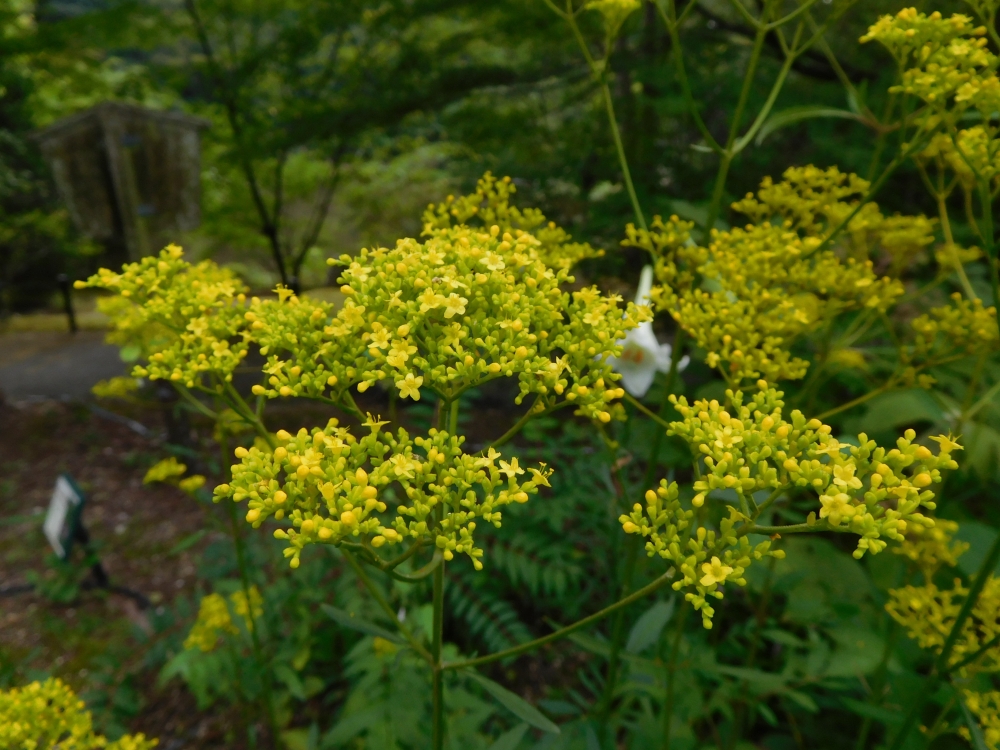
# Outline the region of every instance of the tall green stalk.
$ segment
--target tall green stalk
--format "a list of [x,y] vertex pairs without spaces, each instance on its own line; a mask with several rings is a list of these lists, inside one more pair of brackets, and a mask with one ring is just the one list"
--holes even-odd
[[[620,663],[620,653],[625,637],[625,610],[621,608],[616,615],[612,627],[608,671],[599,714],[602,725],[606,723],[612,707]],[[662,423],[667,412],[671,407],[669,399],[673,392],[678,370],[678,362],[682,355],[685,339],[684,331],[679,326],[675,332],[674,341],[671,353],[671,362],[657,414],[658,421]],[[630,535],[626,540],[625,558],[622,577],[620,598],[626,597],[631,591],[639,549],[643,541]],[[643,482],[640,488],[641,494],[652,487],[658,466],[661,447],[664,434],[663,430],[657,430],[651,449]]]
[[432,750],[443,750],[445,729],[444,723],[443,684],[444,671],[442,661],[443,613],[444,589],[444,561],[435,570],[433,574],[433,622],[432,647],[431,652],[433,660],[432,709]]
[[[442,655],[444,609],[444,592],[445,580],[444,575],[445,563],[443,559],[433,572],[432,583],[433,592],[432,605],[432,645],[431,649],[432,665],[432,750],[443,750],[445,733],[443,683],[444,673]],[[457,429],[459,400],[457,395],[452,401],[439,401],[438,418],[438,429],[446,427],[453,433]],[[440,523],[442,511],[440,504],[434,511],[435,520]]]
[[[274,747],[281,747],[280,736],[274,709],[273,692],[270,676],[264,656],[251,601],[250,592],[251,588],[245,546],[235,503],[224,501],[227,506],[241,587],[247,604],[248,613],[247,621],[254,657],[262,676],[265,710],[269,730]],[[229,466],[230,462],[228,444],[224,427],[219,423],[218,430],[220,437],[220,468],[225,482],[230,480]]]
[[675,615],[674,631],[666,667],[665,696],[663,715],[663,731],[662,746],[663,750],[670,750],[671,742],[672,721],[675,695],[676,670],[680,647],[683,637],[685,623],[689,609],[690,609],[686,601],[682,602]]

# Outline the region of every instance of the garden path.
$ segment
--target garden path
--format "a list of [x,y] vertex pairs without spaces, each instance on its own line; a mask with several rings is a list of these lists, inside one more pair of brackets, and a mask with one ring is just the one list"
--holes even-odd
[[73,334],[55,331],[19,331],[0,334],[0,392],[12,402],[40,396],[54,398],[68,397],[78,399],[87,397],[92,386],[100,380],[125,374],[126,367],[119,357],[118,348],[103,343],[105,332],[84,330]]

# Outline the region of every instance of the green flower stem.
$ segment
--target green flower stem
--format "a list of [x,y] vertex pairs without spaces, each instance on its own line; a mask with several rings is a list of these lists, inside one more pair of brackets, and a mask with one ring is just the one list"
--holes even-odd
[[626,186],[638,224],[644,231],[648,228],[634,187],[615,114],[610,89],[605,79],[602,78],[601,87],[608,119]]
[[607,41],[604,60],[598,61],[594,59],[576,22],[576,13],[572,8],[571,0],[567,0],[567,11],[561,11],[548,1],[549,6],[568,23],[572,30],[575,38],[583,53],[595,82],[599,83],[611,132],[625,183],[637,222],[643,230],[648,228],[635,190],[616,117],[611,92],[607,82],[607,69],[612,39]]
[[891,378],[888,382],[877,388],[863,395],[820,414],[816,418],[821,421],[831,416],[866,402],[873,398],[894,388],[896,384],[895,378]]
[[737,533],[738,538],[749,534],[772,535],[779,534],[808,533],[824,531],[832,531],[849,532],[850,528],[838,526],[832,528],[825,519],[820,519],[811,524],[807,522],[782,526],[760,526],[752,523],[742,526]]
[[444,744],[444,721],[443,688],[444,666],[441,659],[442,651],[443,626],[444,588],[444,563],[435,568],[433,578],[433,619],[432,650],[431,654],[433,670],[432,681],[432,750],[443,750]]
[[684,55],[679,33],[679,27],[690,11],[698,5],[694,2],[688,2],[680,17],[676,13],[675,0],[668,0],[666,10],[660,2],[653,3],[667,28],[674,54],[675,68],[681,86],[688,112],[692,117],[707,146],[717,154],[722,155],[723,150],[710,131],[699,113],[697,105],[694,99],[684,63]]
[[258,434],[269,446],[273,450],[277,447],[274,438],[254,412],[240,395],[231,382],[223,381],[223,397],[232,408],[249,424],[253,427]]
[[219,414],[206,406],[199,400],[182,384],[176,382],[172,383],[174,388],[181,396],[187,402],[197,411],[203,415],[214,421],[219,421]]
[[[625,608],[621,608],[616,612],[612,626],[607,676],[603,693],[598,711],[598,719],[606,734],[608,720],[614,698],[620,664],[620,654],[625,638]],[[625,557],[621,585],[621,596],[626,597],[631,589],[641,540],[630,535],[626,540]]]
[[446,662],[441,665],[441,670],[455,670],[479,666],[512,657],[533,650],[553,641],[558,640],[599,621],[611,614],[653,593],[672,580],[673,572],[668,570],[649,584],[607,607],[570,625],[531,641],[493,654],[452,662]]
[[396,613],[380,591],[369,578],[363,567],[351,552],[341,548],[341,552],[362,583],[414,650],[418,654],[430,663],[433,663],[433,658],[424,646],[414,635],[406,624],[400,621]]
[[535,407],[539,401],[539,397],[522,417],[506,432],[500,437],[493,441],[488,447],[493,448],[497,448],[504,444],[516,436],[531,419],[537,418],[545,416],[570,405],[571,402],[564,401],[541,411],[535,411]]
[[1000,633],[991,639],[973,653],[950,667],[949,671],[954,672],[974,662],[989,650],[996,646],[1000,641]]
[[675,616],[674,630],[671,648],[666,667],[666,676],[662,746],[663,750],[670,750],[671,744],[670,736],[672,727],[672,722],[675,694],[675,683],[677,663],[680,648],[683,638],[684,627],[690,608],[686,600],[682,600],[680,607]]
[[900,152],[887,166],[850,213],[838,224],[834,228],[814,250],[802,256],[804,260],[829,247],[833,241],[849,224],[866,205],[873,200],[888,179],[902,163],[914,153],[923,148],[926,141],[927,135],[918,138],[905,149]]
[[390,568],[383,570],[394,579],[409,583],[414,583],[424,579],[436,571],[444,562],[442,550],[436,549],[431,561],[424,566],[410,574],[401,574]]
[[985,585],[1000,559],[1000,534],[998,534],[981,565],[939,655],[911,707],[889,750],[901,750],[910,732],[919,719],[923,707],[941,679],[947,678],[949,674],[957,668],[948,664],[952,652],[961,634],[963,626],[971,614]]
[[[600,713],[602,722],[606,722],[614,697],[620,663],[620,652],[625,636],[624,620],[626,611],[622,608],[616,614],[612,629],[608,674]],[[630,401],[650,416],[659,424],[665,426],[669,431],[669,425],[663,417],[671,405],[670,401],[677,375],[678,362],[684,345],[684,332],[679,326],[675,332],[671,362],[657,414],[648,409],[636,399],[626,392]],[[626,555],[622,581],[622,596],[627,595],[631,589],[641,540],[629,536],[626,541]],[[663,431],[657,431],[652,446],[640,494],[652,487],[658,466],[659,454],[662,445]]]
[[661,415],[648,408],[632,395],[626,391],[624,398],[637,409],[654,421],[666,430],[670,430],[670,423],[665,420]]
[[[735,155],[733,149],[742,120],[768,31],[766,26],[758,23],[751,52],[740,93],[730,126],[726,142],[722,152],[713,190],[707,213],[704,229],[705,237],[709,236],[720,211],[726,182],[731,162]],[[770,4],[765,2],[765,12]]]
[[[241,531],[235,503],[223,500],[227,507],[231,529],[231,535],[234,545],[238,571],[244,596],[247,603],[247,621],[254,657],[261,672],[264,692],[265,712],[272,741],[275,747],[282,746],[274,708],[273,692],[270,673],[265,660],[257,628],[257,624],[251,604],[249,574],[246,558],[244,541]],[[225,481],[230,480],[228,443],[224,428],[219,424],[221,462],[220,467]]]
[[775,489],[757,508],[756,514],[753,519],[755,519],[760,516],[760,514],[775,502],[787,488],[783,486]]

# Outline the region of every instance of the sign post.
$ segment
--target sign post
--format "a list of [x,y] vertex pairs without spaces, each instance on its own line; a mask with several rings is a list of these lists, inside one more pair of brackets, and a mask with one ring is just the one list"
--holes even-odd
[[[79,543],[89,555],[93,555],[89,535],[82,521],[82,513],[87,497],[67,474],[61,474],[57,479],[43,526],[43,532],[58,557],[64,561],[68,560],[74,543]],[[109,579],[99,559],[94,556],[91,573],[98,588],[109,588]]]

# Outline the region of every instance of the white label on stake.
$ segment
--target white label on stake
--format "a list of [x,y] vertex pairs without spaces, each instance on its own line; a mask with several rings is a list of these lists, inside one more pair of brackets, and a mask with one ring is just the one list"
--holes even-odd
[[68,545],[73,532],[72,525],[73,518],[70,511],[81,504],[82,499],[72,485],[63,474],[57,480],[43,526],[44,533],[53,549],[60,558],[65,558]]

